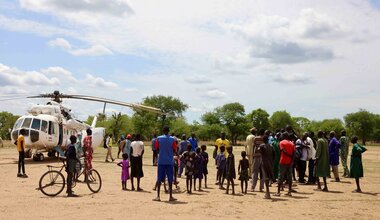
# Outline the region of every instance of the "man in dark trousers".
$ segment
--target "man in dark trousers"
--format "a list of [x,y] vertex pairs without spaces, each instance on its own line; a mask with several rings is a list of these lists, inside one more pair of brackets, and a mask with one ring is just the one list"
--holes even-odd
[[76,136],[72,135],[70,137],[71,144],[69,144],[65,153],[66,158],[66,162],[67,182],[67,196],[70,197],[77,197],[77,195],[73,194],[72,187],[72,183],[76,167],[76,163],[78,160],[76,156],[76,153],[75,144],[77,140]]

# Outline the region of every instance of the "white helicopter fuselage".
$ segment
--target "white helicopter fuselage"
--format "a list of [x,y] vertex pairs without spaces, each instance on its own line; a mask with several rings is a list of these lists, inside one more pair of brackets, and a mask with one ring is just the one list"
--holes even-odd
[[92,140],[94,148],[101,145],[103,141],[105,133],[105,129],[100,127],[95,128],[96,118],[91,126],[78,120],[62,115],[62,110],[66,109],[57,103],[52,102],[50,105],[36,105],[31,108],[26,115],[20,117],[16,122],[11,133],[11,138],[13,142],[18,138],[21,129],[25,129],[26,132],[25,137],[26,150],[34,150],[37,152],[45,151],[52,152],[58,145],[64,150],[70,143],[70,136],[75,135],[82,134],[82,138],[86,136],[86,129],[91,127],[92,133]]

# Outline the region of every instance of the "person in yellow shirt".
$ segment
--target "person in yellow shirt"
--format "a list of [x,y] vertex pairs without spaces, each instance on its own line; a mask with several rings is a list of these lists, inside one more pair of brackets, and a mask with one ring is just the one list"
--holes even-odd
[[[215,141],[215,145],[217,148],[217,153],[221,152],[220,151],[220,146],[222,145],[226,147],[226,148],[230,147],[230,143],[228,139],[226,139],[226,135],[225,132],[221,132],[221,137],[219,138]],[[226,150],[224,153],[226,157],[227,155]]]
[[111,162],[107,159],[110,157],[113,163],[114,159],[112,155],[112,149],[113,143],[112,134],[110,134],[106,141],[107,150],[107,154],[106,157],[105,162]]
[[[20,134],[17,140],[17,149],[19,153],[18,168],[18,172],[17,177],[21,177],[26,178],[28,177],[25,172],[25,146],[26,148],[25,140],[24,136],[26,132],[25,129],[21,129],[20,132]],[[21,170],[22,168],[22,172],[21,174]]]
[[[222,131],[221,133],[221,137],[216,140],[214,145],[215,147],[213,154],[215,160],[215,164],[217,164],[216,156],[221,152],[220,147],[223,146],[224,146],[226,150],[229,146],[230,148],[230,143],[228,139],[226,139],[226,135],[225,132]],[[220,184],[219,183],[219,172],[217,172],[216,179],[216,185]],[[223,154],[224,154],[225,158],[227,157],[227,153],[225,150]]]

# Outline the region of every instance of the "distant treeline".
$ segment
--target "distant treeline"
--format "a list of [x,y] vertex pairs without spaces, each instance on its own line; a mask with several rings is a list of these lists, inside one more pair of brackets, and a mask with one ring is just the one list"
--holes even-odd
[[[344,128],[349,136],[356,135],[364,142],[369,141],[380,142],[380,115],[372,113],[363,109],[353,113],[349,113],[344,116],[344,121],[337,119],[325,119],[321,121],[310,120],[305,117],[293,117],[286,111],[277,111],[270,115],[264,110],[259,108],[247,114],[243,105],[239,103],[228,103],[202,115],[200,121],[195,121],[188,123],[182,115],[188,109],[188,105],[177,98],[169,96],[153,96],[145,98],[141,104],[159,108],[166,112],[170,113],[167,117],[163,117],[154,113],[142,111],[135,111],[132,116],[124,115],[120,113],[114,113],[109,116],[98,114],[97,126],[106,128],[107,133],[119,138],[121,134],[141,134],[145,140],[151,139],[154,133],[160,134],[163,125],[170,125],[172,133],[180,137],[183,134],[189,135],[194,132],[199,139],[205,141],[214,140],[219,136],[221,131],[225,131],[229,139],[234,143],[240,140],[245,140],[250,128],[255,127],[273,131],[283,128],[287,125],[291,125],[298,134],[308,131],[317,131],[322,130],[327,132],[334,131],[339,135]],[[0,112],[0,136],[4,139],[10,139],[9,132],[18,116],[12,114],[7,112]],[[90,125],[95,116],[89,116],[86,122]]]

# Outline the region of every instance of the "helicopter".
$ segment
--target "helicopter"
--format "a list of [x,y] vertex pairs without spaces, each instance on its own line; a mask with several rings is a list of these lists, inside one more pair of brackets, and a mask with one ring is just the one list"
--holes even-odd
[[62,104],[62,99],[75,99],[99,102],[104,103],[103,114],[105,114],[106,103],[129,107],[135,110],[141,110],[156,113],[165,118],[167,114],[157,108],[138,104],[130,103],[92,96],[78,95],[71,95],[63,94],[58,91],[54,91],[53,93],[41,94],[33,96],[29,96],[26,98],[51,98],[50,101],[43,105],[38,104],[34,105],[28,110],[26,114],[17,119],[11,132],[12,143],[16,141],[20,133],[20,129],[25,129],[25,141],[26,145],[25,158],[31,158],[32,156],[34,161],[43,161],[44,157],[43,152],[47,152],[48,157],[54,157],[57,147],[64,149],[71,143],[69,139],[71,135],[81,135],[84,137],[86,134],[86,129],[91,128],[92,132],[92,136],[93,146],[100,146],[104,139],[105,133],[105,128],[101,127],[96,127],[97,117],[94,117],[91,126],[73,117],[71,110]]

